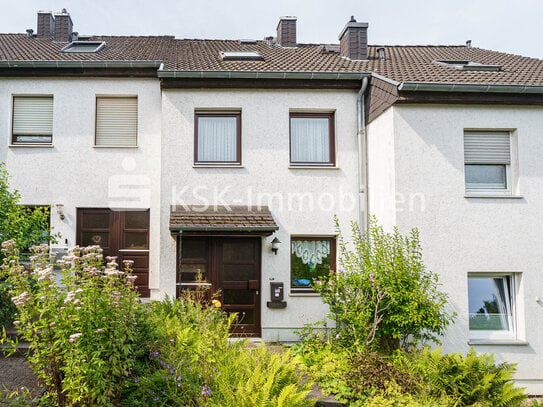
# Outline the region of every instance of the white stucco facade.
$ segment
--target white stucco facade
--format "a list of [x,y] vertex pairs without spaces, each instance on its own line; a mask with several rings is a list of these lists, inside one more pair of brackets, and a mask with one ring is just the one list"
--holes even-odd
[[[468,273],[514,273],[516,285],[515,304],[516,343],[501,344],[497,341],[484,345],[474,345],[475,351],[495,353],[497,360],[518,363],[517,380],[533,394],[543,394],[543,372],[541,368],[543,341],[539,328],[543,317],[543,304],[536,300],[543,295],[543,256],[537,255],[543,243],[540,209],[543,205],[542,180],[543,163],[539,158],[543,149],[541,141],[541,129],[543,125],[543,108],[514,106],[402,105],[390,108],[368,127],[370,211],[387,227],[396,224],[404,233],[414,226],[420,230],[426,266],[439,273],[443,290],[449,294],[449,308],[458,314],[454,324],[449,329],[443,340],[444,351],[467,351],[473,343],[469,343],[468,313]],[[481,198],[466,197],[464,175],[464,146],[463,135],[465,129],[506,130],[511,132],[511,158],[513,194],[507,197]],[[393,199],[395,209],[381,198]]]
[[[30,205],[64,205],[65,220],[52,209],[51,226],[62,235],[57,248],[76,245],[76,208],[106,208],[126,197],[111,185],[132,185],[144,192],[140,209],[150,209],[150,297],[176,296],[176,242],[169,228],[171,204],[268,205],[279,228],[274,236],[261,237],[261,314],[262,336],[265,341],[293,341],[304,324],[322,320],[328,310],[317,295],[290,293],[290,236],[334,236],[333,214],[337,215],[345,231],[350,221],[358,219],[357,90],[324,90],[160,89],[159,79],[91,79],[15,78],[0,80],[0,161],[6,163],[12,186],[21,192],[22,203]],[[543,257],[538,254],[543,244],[541,212],[543,205],[543,144],[541,140],[543,108],[522,106],[394,105],[367,126],[368,209],[388,230],[396,224],[403,233],[416,226],[420,230],[426,266],[437,272],[450,299],[449,310],[458,314],[443,341],[444,351],[467,351],[469,347],[467,273],[514,273],[516,342],[473,345],[477,351],[495,353],[497,360],[518,363],[517,380],[533,394],[543,394],[543,372],[541,368],[543,341],[539,327],[543,314],[543,280]],[[463,134],[465,129],[504,130],[512,132],[512,196],[487,198],[465,197]],[[194,115],[197,110],[241,111],[241,166],[194,166]],[[289,112],[334,112],[336,166],[325,168],[292,168],[289,163]],[[138,97],[138,146],[133,148],[95,148],[95,97],[101,95],[129,95]],[[12,95],[54,95],[53,146],[11,146]],[[269,309],[271,281],[284,283],[286,309]],[[270,240],[276,236],[282,243],[277,255],[272,254]]]
[[[156,227],[159,218],[160,172],[161,98],[159,81],[155,79],[59,79],[37,78],[33,79],[1,79],[0,84],[0,140],[0,162],[4,162],[11,176],[11,185],[21,193],[21,203],[29,205],[64,205],[65,220],[61,220],[54,206],[51,211],[51,225],[54,231],[62,236],[56,248],[73,247],[76,243],[76,208],[107,208],[127,200],[126,194],[114,185],[133,185],[143,192],[141,205],[132,203],[140,209],[150,209],[150,278],[158,274],[158,256],[154,254],[160,251],[159,231]],[[104,148],[94,147],[95,133],[95,111],[96,97],[105,95],[128,96],[138,96],[138,121],[137,148]],[[52,146],[11,146],[12,99],[14,95],[53,95],[53,129]]]
[[[294,332],[308,323],[324,319],[326,308],[315,294],[290,294],[290,239],[291,235],[334,236],[333,214],[337,214],[344,225],[358,217],[357,186],[357,142],[356,91],[351,91],[219,90],[163,90],[162,182],[161,227],[162,232],[161,273],[157,293],[175,294],[175,268],[176,244],[169,231],[170,206],[174,197],[186,204],[200,205],[214,202],[214,197],[219,197],[218,205],[268,205],[279,227],[276,235],[282,243],[277,255],[272,254],[270,242],[273,237],[263,238],[262,243],[261,311],[263,339],[269,341],[289,341],[298,339]],[[194,166],[194,112],[203,109],[226,110],[241,110],[242,136],[242,163],[240,167],[225,168],[221,167],[201,168]],[[335,122],[336,164],[335,168],[289,168],[289,111],[322,112],[334,112]],[[287,307],[283,309],[268,309],[265,303],[270,300],[270,281],[284,282]],[[185,192],[177,196],[175,191],[180,192],[185,188]]]

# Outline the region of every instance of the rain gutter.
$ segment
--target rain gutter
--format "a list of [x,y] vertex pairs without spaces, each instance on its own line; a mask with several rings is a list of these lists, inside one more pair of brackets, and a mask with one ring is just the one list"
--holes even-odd
[[543,94],[543,86],[533,85],[495,85],[473,84],[434,83],[416,82],[404,82],[399,85],[397,89],[401,92],[404,91],[408,92],[415,91],[440,92],[455,92],[500,93],[538,94]]

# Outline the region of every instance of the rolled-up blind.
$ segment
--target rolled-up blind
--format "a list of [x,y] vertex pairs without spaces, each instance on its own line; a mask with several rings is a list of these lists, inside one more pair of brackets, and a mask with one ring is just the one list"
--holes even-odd
[[494,132],[472,131],[464,131],[464,154],[465,164],[510,164],[511,159],[510,136],[510,132]]
[[137,97],[97,97],[96,102],[96,140],[95,142],[97,146],[137,146]]
[[15,96],[13,99],[13,134],[16,136],[51,136],[53,128],[53,96],[46,97],[36,96]]

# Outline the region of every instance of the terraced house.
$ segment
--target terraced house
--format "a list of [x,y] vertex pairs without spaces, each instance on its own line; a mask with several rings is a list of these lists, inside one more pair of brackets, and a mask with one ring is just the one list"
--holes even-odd
[[353,219],[365,224],[370,213],[388,228],[396,225],[403,231],[420,228],[428,267],[438,272],[458,318],[444,339],[445,351],[467,350],[469,346],[518,364],[517,380],[532,393],[543,394],[543,335],[540,327],[543,316],[543,235],[543,160],[543,61],[472,47],[470,42],[460,46],[368,46],[368,25],[351,19],[339,33],[339,44],[298,44],[296,37],[296,17],[281,17],[275,35],[261,40],[208,40],[161,37],[118,37],[76,34],[69,13],[62,13],[38,12],[37,33],[0,34],[0,160],[5,163],[26,205],[51,205],[51,226],[63,236],[53,250],[60,252],[73,245],[99,244],[107,254],[135,260],[138,287],[144,297],[178,296],[182,289],[204,284],[219,292],[225,309],[244,315],[237,332],[271,341],[292,341],[302,324],[322,319],[327,310],[311,288],[311,279],[337,270],[334,213],[345,227]]

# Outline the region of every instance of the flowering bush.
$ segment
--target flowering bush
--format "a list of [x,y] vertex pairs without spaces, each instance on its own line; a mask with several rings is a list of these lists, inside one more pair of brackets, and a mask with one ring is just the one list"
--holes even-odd
[[119,270],[114,258],[107,258],[107,264],[103,265],[102,250],[96,246],[84,248],[76,247],[58,263],[63,275],[61,288],[56,285],[47,245],[32,247],[31,266],[27,267],[20,264],[16,245],[13,240],[2,243],[4,258],[2,272],[12,283],[11,291],[12,299],[18,310],[18,320],[14,322],[22,339],[30,343],[27,359],[46,390],[45,398],[55,405],[114,405],[119,403],[124,382],[129,376],[137,358],[146,351],[138,342],[144,328],[139,325],[143,309],[139,306],[137,293],[133,288],[134,277],[130,273],[130,264],[126,264],[126,273]]
[[393,233],[387,233],[372,218],[367,231],[362,232],[356,222],[352,223],[352,246],[343,239],[337,219],[335,219],[340,252],[339,261],[342,269],[330,275],[328,280],[315,282],[315,290],[321,294],[323,301],[329,305],[332,316],[337,322],[337,340],[347,347],[379,349],[383,351],[390,351],[401,346],[406,347],[411,343],[431,341],[437,342],[454,316],[449,315],[445,312],[446,294],[440,292],[437,274],[426,269],[423,263],[418,231],[414,228],[408,236],[402,236],[395,227]]
[[[0,163],[0,239],[3,241],[12,239],[17,249],[27,257],[27,250],[33,245],[38,244],[44,241],[55,241],[57,235],[51,234],[49,226],[49,207],[41,207],[29,208],[19,204],[20,198],[19,192],[10,188],[9,183],[9,176],[3,163]],[[11,301],[9,294],[10,281],[0,275],[0,327],[11,325],[16,315],[16,308]],[[0,251],[0,262],[3,256]]]

